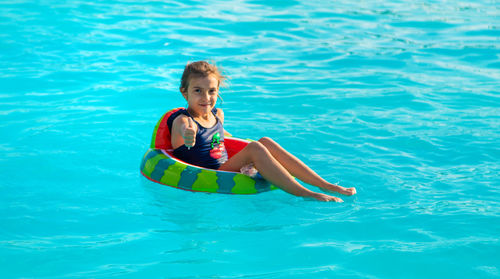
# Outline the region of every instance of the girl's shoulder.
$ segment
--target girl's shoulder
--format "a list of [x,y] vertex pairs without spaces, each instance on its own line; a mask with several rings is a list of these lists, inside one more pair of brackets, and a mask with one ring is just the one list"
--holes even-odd
[[174,124],[179,122],[188,121],[189,116],[188,116],[184,114],[179,114],[173,117],[172,121]]
[[222,123],[224,122],[224,114],[222,109],[220,108],[214,108],[215,113],[218,118],[219,118]]
[[181,124],[186,123],[190,120],[188,120],[189,116],[186,114],[181,112],[175,115],[173,115],[172,114],[171,119],[168,120],[172,122],[171,127],[172,130],[176,130],[175,128],[180,126]]

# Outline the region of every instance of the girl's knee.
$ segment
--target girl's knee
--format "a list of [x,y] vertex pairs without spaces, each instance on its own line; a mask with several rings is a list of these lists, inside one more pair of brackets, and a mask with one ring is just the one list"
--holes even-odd
[[263,145],[274,144],[276,143],[270,138],[268,137],[264,137],[258,140],[260,141],[257,141],[263,144]]
[[266,147],[259,141],[253,141],[248,144],[248,145],[253,151],[257,151],[261,150]]
[[250,149],[252,154],[259,154],[259,155],[263,153],[267,153],[268,151],[264,144],[259,141],[253,141],[248,144],[248,146]]

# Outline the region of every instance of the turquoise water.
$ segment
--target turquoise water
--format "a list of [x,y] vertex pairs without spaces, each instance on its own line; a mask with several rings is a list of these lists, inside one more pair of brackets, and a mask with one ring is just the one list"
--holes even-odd
[[[498,1],[438,1],[382,3],[378,1],[213,1],[209,6],[203,1],[1,1],[0,5],[0,278],[500,278],[500,90],[500,14]],[[356,197],[346,197],[344,204],[311,202],[278,190],[248,197],[185,192],[149,182],[139,174],[139,166],[157,119],[169,108],[186,105],[177,89],[184,64],[201,59],[214,60],[232,78],[222,91],[227,130],[239,138],[272,137],[327,179],[358,190]]]

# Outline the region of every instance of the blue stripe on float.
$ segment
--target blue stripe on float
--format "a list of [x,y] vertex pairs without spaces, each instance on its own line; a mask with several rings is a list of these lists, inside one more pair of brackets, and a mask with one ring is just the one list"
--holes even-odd
[[198,178],[198,174],[201,173],[201,169],[195,168],[191,166],[188,165],[184,171],[182,171],[180,179],[177,187],[190,190],[192,189],[192,186],[197,179]]
[[217,190],[218,193],[232,193],[232,189],[235,185],[234,176],[235,178],[236,173],[222,172],[217,172],[217,178],[218,176],[217,182],[219,186]]
[[156,181],[160,181],[164,174],[166,169],[171,165],[175,163],[176,162],[170,159],[162,159],[160,160],[159,160],[154,170],[151,174],[151,178]]
[[141,163],[140,170],[142,171],[144,169],[146,162],[150,159],[154,157],[158,154],[158,151],[150,149],[144,157]]
[[266,180],[261,177],[255,177],[254,180],[256,181],[255,186],[257,192],[262,192],[269,191],[271,186],[271,184]]

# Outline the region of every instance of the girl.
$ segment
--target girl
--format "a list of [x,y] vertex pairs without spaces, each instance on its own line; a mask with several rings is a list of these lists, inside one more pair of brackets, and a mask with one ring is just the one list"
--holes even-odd
[[271,139],[266,137],[262,138],[258,141],[251,142],[242,150],[229,159],[224,146],[224,136],[232,136],[223,129],[224,115],[222,110],[214,108],[219,96],[219,87],[225,78],[219,71],[216,66],[203,61],[190,63],[186,66],[181,79],[180,91],[188,103],[187,109],[178,111],[172,115],[168,124],[171,131],[171,142],[174,149],[174,156],[188,163],[208,168],[229,171],[238,171],[255,167],[264,178],[285,191],[297,196],[311,197],[321,201],[331,201],[342,202],[342,199],[328,195],[311,191],[297,182],[292,175],[307,183],[324,189],[337,192],[346,195],[354,195],[356,192],[355,188],[346,188],[327,182],[297,158],[292,155]]

